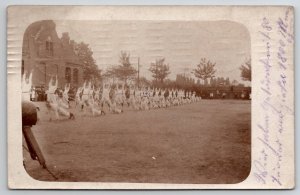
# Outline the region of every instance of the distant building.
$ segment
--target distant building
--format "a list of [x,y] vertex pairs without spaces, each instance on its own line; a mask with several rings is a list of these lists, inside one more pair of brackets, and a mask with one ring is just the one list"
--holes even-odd
[[[241,85],[237,86],[236,86],[230,85],[232,86],[202,86],[199,88],[195,90],[197,94],[198,95],[202,97],[202,99],[242,99],[247,100],[251,99],[251,87],[246,87]],[[212,96],[210,95],[213,94]]]
[[34,71],[32,80],[33,86],[46,86],[47,88],[49,82],[52,77],[58,76],[58,83],[59,87],[64,88],[65,84],[70,83],[72,87],[77,87],[83,84],[83,68],[78,57],[75,53],[74,48],[74,41],[70,40],[68,33],[63,33],[62,37],[59,38],[56,31],[56,27],[55,23],[51,20],[45,20],[43,21],[39,21],[29,25],[24,34],[22,56],[22,75],[25,71],[29,72],[32,70]]

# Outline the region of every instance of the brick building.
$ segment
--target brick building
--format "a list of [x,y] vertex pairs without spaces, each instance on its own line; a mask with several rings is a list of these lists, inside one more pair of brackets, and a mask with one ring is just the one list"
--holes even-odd
[[83,84],[83,69],[79,59],[74,50],[74,41],[70,40],[68,33],[64,33],[60,39],[58,36],[56,30],[56,26],[53,20],[45,20],[43,21],[39,21],[29,25],[24,34],[22,54],[22,75],[25,71],[29,72],[33,69],[33,81],[32,79],[33,86],[44,86],[47,88],[49,82],[52,77],[58,76],[58,87],[63,88],[67,83],[71,83],[71,87],[77,87]]

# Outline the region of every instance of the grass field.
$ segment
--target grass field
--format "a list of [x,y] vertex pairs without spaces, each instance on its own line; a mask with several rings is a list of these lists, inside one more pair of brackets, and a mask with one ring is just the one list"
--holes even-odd
[[[32,128],[46,159],[48,167],[60,181],[131,182],[164,183],[238,183],[244,180],[249,174],[251,165],[251,101],[225,100],[203,100],[196,103],[175,107],[146,111],[138,111],[126,110],[121,114],[108,114],[100,117],[82,116],[76,115],[76,120],[49,121],[49,117],[45,112],[45,106],[40,102],[39,123]],[[31,160],[27,151],[23,150],[27,172],[34,178],[40,180],[54,180],[49,173],[40,167],[37,161]]]

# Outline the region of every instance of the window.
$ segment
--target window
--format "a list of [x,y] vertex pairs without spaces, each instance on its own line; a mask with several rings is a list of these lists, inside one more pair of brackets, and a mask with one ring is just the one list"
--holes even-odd
[[48,55],[53,56],[53,52],[54,54],[53,49],[53,40],[52,42],[51,37],[47,37],[49,38],[46,40],[46,51]]
[[59,75],[58,71],[59,73],[59,68],[58,64],[54,64],[55,69],[54,67],[53,72],[53,73],[57,75]]
[[48,43],[50,44],[50,55],[53,56],[53,52],[54,54],[53,49],[53,42]]
[[40,62],[40,63],[37,67],[40,77],[41,76],[40,78],[44,77],[43,80],[45,81],[40,80],[41,82],[41,84],[45,84],[46,86],[47,80],[47,70],[46,63],[42,62]]
[[70,83],[71,81],[71,68],[67,67],[65,70],[65,75],[66,83]]
[[73,71],[73,80],[74,84],[78,84],[78,70],[76,67]]

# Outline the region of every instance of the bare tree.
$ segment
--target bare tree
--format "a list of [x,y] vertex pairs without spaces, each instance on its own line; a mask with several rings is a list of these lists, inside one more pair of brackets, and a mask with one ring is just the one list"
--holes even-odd
[[251,81],[252,77],[251,79],[251,59],[248,60],[243,64],[240,66],[241,73],[241,76],[244,81]]
[[209,78],[213,78],[216,71],[215,67],[216,63],[212,63],[212,62],[208,60],[207,62],[206,58],[202,58],[200,62],[197,66],[197,68],[193,70],[194,76],[204,81]]
[[169,69],[169,65],[167,64],[165,64],[165,58],[160,58],[162,59],[156,59],[155,63],[151,63],[149,70],[152,74],[152,76],[156,81],[160,81],[162,84],[164,80],[170,73]]

